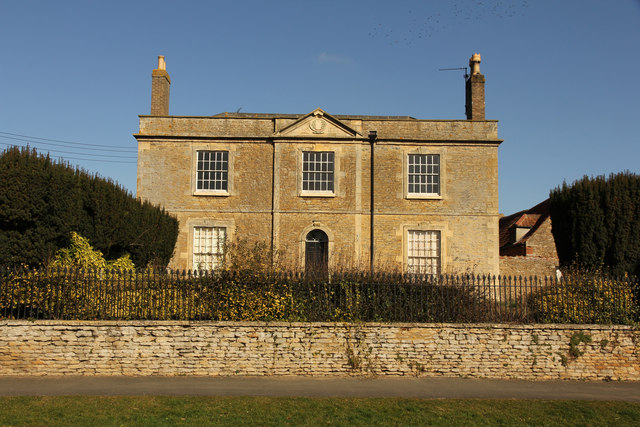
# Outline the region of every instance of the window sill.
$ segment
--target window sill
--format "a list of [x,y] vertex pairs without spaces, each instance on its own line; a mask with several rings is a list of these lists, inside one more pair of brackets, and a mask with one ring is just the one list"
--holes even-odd
[[407,194],[404,198],[411,200],[442,200],[443,196],[442,195],[434,194]]
[[298,195],[301,197],[313,197],[328,198],[332,198],[337,196],[334,192],[302,192]]
[[196,191],[191,194],[194,196],[204,196],[223,197],[227,197],[231,194],[227,191]]

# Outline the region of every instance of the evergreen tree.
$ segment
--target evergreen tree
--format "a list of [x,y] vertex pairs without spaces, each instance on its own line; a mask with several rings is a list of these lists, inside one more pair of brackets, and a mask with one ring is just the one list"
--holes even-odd
[[10,265],[25,264],[35,266],[49,263],[58,249],[69,246],[71,232],[76,232],[90,240],[96,249],[103,253],[108,260],[119,258],[128,252],[137,266],[143,267],[151,263],[160,266],[166,265],[171,258],[178,233],[178,221],[160,208],[138,200],[117,184],[62,163],[52,161],[48,156],[41,156],[35,150],[13,147],[0,152],[0,265]]
[[552,230],[561,264],[566,265],[576,262],[588,267],[606,267],[617,273],[627,272],[640,275],[640,176],[629,172],[624,172],[608,176],[585,177],[569,186],[566,183],[550,192],[550,209],[552,224]]

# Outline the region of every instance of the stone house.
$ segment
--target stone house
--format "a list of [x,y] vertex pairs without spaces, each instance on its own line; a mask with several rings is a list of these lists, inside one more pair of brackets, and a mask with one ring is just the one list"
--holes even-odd
[[500,274],[512,276],[556,276],[556,270],[559,264],[554,238],[551,231],[551,222],[549,206],[549,198],[533,207],[499,219],[500,249]]
[[319,108],[305,114],[270,114],[222,113],[211,116],[169,116],[169,78],[163,56],[152,74],[151,114],[139,116],[137,197],[161,205],[180,220],[180,232],[170,267],[181,269],[212,269],[221,263],[226,241],[262,242],[279,252],[286,267],[297,269],[377,269],[430,273],[470,272],[498,274],[499,265],[498,244],[498,146],[497,120],[485,120],[484,77],[479,71],[480,55],[474,54],[470,61],[471,72],[466,79],[466,120],[422,120],[407,116],[334,115]]

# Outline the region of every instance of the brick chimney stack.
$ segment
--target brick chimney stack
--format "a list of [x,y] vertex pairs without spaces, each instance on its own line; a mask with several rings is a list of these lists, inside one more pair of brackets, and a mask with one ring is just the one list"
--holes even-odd
[[470,74],[466,81],[466,105],[465,107],[467,120],[485,120],[485,78],[480,72],[481,55],[475,52],[469,60]]
[[166,64],[163,56],[158,56],[158,68],[152,71],[152,86],[151,109],[151,115],[169,115],[169,104],[170,84],[171,84],[169,75],[166,70]]

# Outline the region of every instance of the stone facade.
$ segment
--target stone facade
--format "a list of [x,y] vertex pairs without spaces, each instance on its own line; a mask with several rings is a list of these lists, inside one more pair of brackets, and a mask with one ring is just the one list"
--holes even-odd
[[[162,206],[180,220],[180,233],[170,267],[181,269],[197,268],[195,247],[200,241],[195,230],[202,227],[223,229],[227,240],[242,239],[250,242],[263,242],[278,252],[285,267],[299,269],[308,268],[311,233],[320,230],[327,240],[317,243],[326,256],[329,268],[370,268],[372,260],[376,268],[409,271],[417,253],[409,244],[409,233],[428,235],[433,239],[431,259],[440,273],[469,272],[497,274],[499,269],[498,240],[498,137],[496,120],[484,120],[484,87],[480,104],[473,111],[482,111],[482,119],[456,120],[419,120],[411,117],[335,116],[319,109],[305,115],[226,113],[204,117],[160,115],[140,116],[140,130],[135,136],[138,141],[137,197]],[[200,181],[198,156],[205,152],[222,153],[227,156],[225,188],[203,192]],[[331,191],[306,191],[304,173],[309,167],[304,153],[332,153]],[[409,189],[410,159],[413,155],[438,162],[435,189],[416,195]],[[151,105],[165,105],[155,98]]]
[[529,379],[640,380],[640,329],[626,326],[569,325],[445,324],[381,324],[221,322],[182,322],[134,321],[128,322],[106,321],[6,321],[0,321],[0,375],[165,375],[233,376],[238,375],[294,375],[337,376],[346,375],[431,376]]

